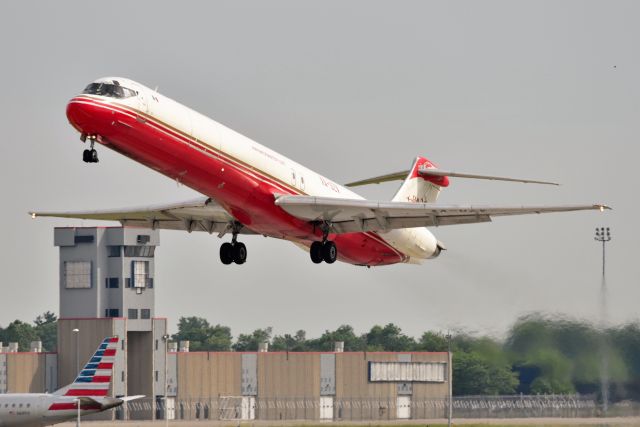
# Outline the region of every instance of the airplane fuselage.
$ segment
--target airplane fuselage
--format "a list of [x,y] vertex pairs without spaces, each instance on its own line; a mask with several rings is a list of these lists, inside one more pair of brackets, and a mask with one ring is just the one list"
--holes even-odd
[[[74,419],[78,413],[76,398],[67,396],[60,396],[44,393],[18,393],[14,394],[0,394],[0,427],[37,427],[54,424],[68,420]],[[85,403],[81,403],[80,410],[80,415],[82,416],[99,412],[104,409],[100,405]]]
[[[150,89],[130,80],[117,78],[121,84],[135,91],[136,95],[120,98],[90,94],[78,95],[68,103],[67,116],[71,123],[81,134],[95,137],[98,142],[183,184],[217,201],[241,224],[256,233],[287,240],[306,246],[323,238],[323,233],[318,225],[292,216],[274,204],[275,195],[301,195],[322,196],[349,199],[363,199],[352,191],[258,143]],[[385,265],[432,257],[439,252],[437,240],[427,229],[421,227],[380,233],[372,232],[349,233],[327,236],[337,244],[339,260],[358,265]]]

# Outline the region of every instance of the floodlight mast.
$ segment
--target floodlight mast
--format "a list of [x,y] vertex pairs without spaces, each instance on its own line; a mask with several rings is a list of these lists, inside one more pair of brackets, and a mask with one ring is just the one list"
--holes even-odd
[[[602,277],[605,278],[605,244],[611,240],[610,227],[603,227],[597,228],[596,226],[595,231],[595,235],[594,240],[598,241],[602,243]],[[603,283],[604,286],[604,280]]]
[[601,382],[601,390],[603,405],[603,413],[606,414],[608,410],[609,398],[609,370],[608,351],[606,335],[607,321],[607,298],[606,279],[605,275],[606,269],[605,257],[606,251],[606,243],[612,239],[609,227],[596,227],[595,232],[594,240],[602,243],[602,269],[601,292],[601,315],[602,351]]

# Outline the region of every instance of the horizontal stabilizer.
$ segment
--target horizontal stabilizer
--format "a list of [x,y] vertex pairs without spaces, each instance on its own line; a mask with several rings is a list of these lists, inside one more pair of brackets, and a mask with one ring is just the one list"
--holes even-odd
[[440,176],[478,179],[504,181],[514,182],[529,183],[560,186],[559,183],[544,181],[503,177],[483,175],[463,173],[454,172],[431,168],[426,168],[422,167],[418,171],[421,176]]
[[[504,177],[484,175],[464,173],[450,171],[446,171],[439,169],[422,167],[418,169],[418,173],[422,176],[436,176],[440,177],[444,176],[449,177],[490,180],[516,182],[551,185],[559,186],[559,183],[545,181]],[[377,184],[391,181],[404,180],[411,171],[408,170],[388,174],[348,183],[344,186],[351,187],[373,184]]]
[[136,395],[132,396],[126,396],[118,398],[124,402],[126,402],[138,399],[143,398],[146,396],[144,395]]

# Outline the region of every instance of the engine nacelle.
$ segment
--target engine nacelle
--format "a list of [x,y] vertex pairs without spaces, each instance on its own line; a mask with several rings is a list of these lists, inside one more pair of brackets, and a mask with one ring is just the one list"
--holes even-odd
[[435,258],[439,256],[443,250],[446,250],[446,247],[439,241],[437,241],[436,247],[434,253],[428,258],[431,259]]

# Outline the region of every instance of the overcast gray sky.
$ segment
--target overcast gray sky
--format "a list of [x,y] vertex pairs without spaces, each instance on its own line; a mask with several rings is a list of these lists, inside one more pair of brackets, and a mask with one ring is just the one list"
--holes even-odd
[[[550,204],[605,202],[615,208],[609,213],[584,212],[496,219],[493,223],[439,228],[433,231],[449,250],[421,266],[405,265],[366,269],[340,263],[313,265],[306,253],[289,243],[260,237],[245,237],[250,257],[244,266],[222,266],[218,258],[219,238],[201,233],[162,232],[156,259],[156,314],[169,316],[172,328],[180,315],[197,315],[231,327],[234,334],[272,325],[276,334],[305,329],[311,337],[348,322],[360,333],[375,324],[396,323],[413,336],[427,329],[457,328],[502,334],[519,315],[538,310],[591,319],[597,317],[601,253],[593,238],[594,226],[611,226],[614,240],[608,245],[608,271],[612,322],[638,320],[639,280],[637,161],[640,130],[640,3],[630,1],[440,2],[132,2],[35,2],[19,0],[0,5],[1,164],[0,257],[1,285],[0,326],[15,319],[30,320],[45,310],[58,311],[58,254],[53,245],[53,226],[91,224],[87,222],[28,218],[30,209],[66,210],[113,208],[183,200],[194,196],[194,192],[104,147],[98,165],[81,162],[82,143],[65,118],[65,103],[95,78],[112,75],[132,78],[205,114],[336,181],[343,182],[408,168],[416,155],[424,155],[448,170],[554,180],[563,184],[560,188],[456,179],[439,197],[443,203]],[[360,193],[369,198],[390,199],[398,184],[392,183],[363,189]]]

